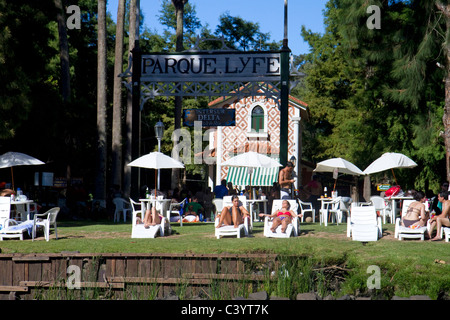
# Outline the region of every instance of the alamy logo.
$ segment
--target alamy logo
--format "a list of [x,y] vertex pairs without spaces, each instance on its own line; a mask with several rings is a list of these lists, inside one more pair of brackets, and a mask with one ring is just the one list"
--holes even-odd
[[380,8],[376,5],[371,5],[367,7],[366,12],[368,14],[372,13],[372,15],[367,19],[366,24],[368,29],[381,29],[381,13]]
[[69,265],[67,268],[67,272],[68,276],[66,284],[68,289],[80,289],[81,285],[81,270],[79,266],[75,265]]
[[367,272],[365,273],[369,273],[372,275],[368,277],[367,281],[367,285],[368,289],[380,289],[381,287],[381,271],[379,267],[379,266],[374,265],[370,265],[369,267],[368,265]]
[[66,12],[67,14],[71,14],[68,18],[66,22],[67,28],[70,29],[81,29],[81,15],[79,6],[75,5],[71,5],[67,8]]

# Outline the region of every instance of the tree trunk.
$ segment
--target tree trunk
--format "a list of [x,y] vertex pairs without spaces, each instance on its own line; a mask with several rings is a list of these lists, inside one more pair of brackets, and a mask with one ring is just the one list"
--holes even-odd
[[67,30],[65,14],[65,5],[63,5],[63,0],[54,0],[55,6],[57,9],[57,14],[58,30],[59,38],[60,60],[60,86],[62,98],[64,103],[70,100],[71,89],[70,82],[70,75],[69,52],[67,36]]
[[[184,6],[189,0],[172,0],[175,10],[177,20],[176,37],[176,52],[180,52],[184,50],[183,41],[183,24]],[[182,101],[182,96],[175,96],[175,105],[174,126],[175,130],[181,128]],[[180,180],[180,169],[172,169],[172,179],[171,188],[173,189],[177,187],[181,189]]]
[[106,94],[107,90],[106,85],[106,0],[98,0],[98,39],[97,43],[98,47],[97,84],[97,130],[98,134],[97,141],[97,167],[95,183],[95,199],[99,201],[102,207],[106,207],[106,158],[107,154],[106,131]]
[[112,133],[112,184],[121,186],[122,178],[122,99],[122,88],[121,84],[122,78],[118,75],[123,72],[123,56],[124,28],[125,6],[125,0],[120,0],[118,6],[116,31],[115,54],[113,89],[113,110]]
[[446,21],[446,39],[444,45],[444,49],[446,56],[446,70],[447,72],[445,80],[445,102],[443,119],[444,131],[444,138],[446,154],[446,169],[447,181],[450,181],[450,5],[444,5],[438,1],[436,4],[437,8],[444,14]]
[[[124,158],[124,168],[123,191],[126,196],[131,196],[131,167],[126,165],[132,161],[131,154],[132,156],[132,117],[133,113],[132,102],[132,94],[131,90],[127,90],[127,100],[126,123],[126,150]],[[130,5],[129,39],[128,54],[130,55],[133,49],[135,44],[135,40],[138,39],[137,31],[139,30],[138,26],[139,22],[139,7],[138,0],[131,0]],[[131,77],[127,79],[131,87]]]

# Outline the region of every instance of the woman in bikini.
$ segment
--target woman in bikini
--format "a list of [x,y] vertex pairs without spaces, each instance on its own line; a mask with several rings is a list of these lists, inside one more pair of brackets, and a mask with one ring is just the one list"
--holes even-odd
[[290,211],[290,205],[289,201],[285,200],[283,201],[282,202],[282,208],[273,214],[272,215],[264,214],[259,214],[260,217],[264,217],[266,216],[272,218],[274,218],[272,222],[272,226],[270,230],[274,233],[275,233],[278,226],[281,225],[281,232],[285,234],[287,226],[291,223],[293,217],[299,217],[303,216],[301,214],[299,215],[295,214],[291,209]]
[[249,216],[249,212],[241,205],[239,199],[237,195],[232,195],[232,206],[228,206],[224,207],[222,211],[219,215],[219,222],[216,228],[219,228],[223,226],[228,226],[233,224],[236,229],[240,224],[244,223],[245,216]]
[[426,200],[424,193],[419,191],[414,196],[415,201],[410,204],[406,213],[402,218],[402,224],[404,227],[415,228],[422,227],[426,225],[428,218],[425,208],[424,204]]

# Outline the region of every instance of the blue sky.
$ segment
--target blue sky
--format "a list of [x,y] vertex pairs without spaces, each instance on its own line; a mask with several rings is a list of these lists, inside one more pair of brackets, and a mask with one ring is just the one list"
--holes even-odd
[[[197,16],[203,25],[208,24],[210,29],[214,31],[219,21],[219,16],[228,11],[231,16],[239,16],[245,20],[259,23],[261,32],[270,33],[272,40],[279,41],[283,39],[284,33],[284,0],[188,0],[191,4],[195,5]],[[303,25],[314,32],[324,33],[323,16],[323,10],[327,0],[288,0],[288,45],[294,55],[298,55],[309,51],[309,46],[303,40],[300,35],[301,27]],[[161,7],[161,0],[141,0],[141,9],[145,17],[144,24],[150,29],[162,33],[163,27],[159,24],[158,19],[159,11]],[[118,0],[107,0],[107,9],[111,14],[114,20],[116,20]]]

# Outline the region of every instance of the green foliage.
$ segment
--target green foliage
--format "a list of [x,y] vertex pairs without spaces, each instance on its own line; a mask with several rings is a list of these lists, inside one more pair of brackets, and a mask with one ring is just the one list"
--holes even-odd
[[366,22],[369,16],[366,12],[367,1],[331,0],[327,3],[325,14],[326,31],[322,36],[302,28],[302,36],[310,45],[311,49],[300,69],[307,74],[304,88],[296,90],[309,105],[313,124],[305,129],[305,136],[312,137],[311,143],[306,140],[304,154],[309,160],[316,161],[331,157],[344,157],[363,169],[384,152],[401,152],[412,157],[418,164],[420,169],[400,174],[402,187],[436,191],[445,174],[441,168],[445,168],[445,154],[441,137],[444,94],[442,80],[444,76],[443,70],[436,67],[436,62],[443,62],[442,47],[445,24],[433,1],[372,1],[370,5],[378,5],[382,11],[382,21],[381,30],[366,28]]
[[[196,15],[195,5],[188,2],[184,5],[183,28],[184,34],[194,34],[196,30],[202,26],[200,21]],[[175,32],[177,27],[177,23],[176,19],[175,8],[171,0],[162,0],[161,5],[160,14],[158,18],[161,24],[165,26]]]
[[220,22],[216,29],[215,34],[219,37],[223,36],[225,40],[227,47],[244,51],[255,50],[263,50],[278,49],[280,44],[272,43],[267,43],[270,39],[270,33],[262,33],[259,29],[259,23],[255,23],[248,21],[246,21],[240,17],[233,17],[228,12],[219,17]]
[[47,81],[51,77],[46,67],[46,60],[50,55],[55,53],[47,46],[47,42],[53,38],[48,27],[50,20],[49,15],[56,14],[52,8],[53,2],[48,0],[40,2],[18,1],[13,2],[2,0],[0,4],[0,88],[0,99],[1,103],[0,112],[0,140],[13,138],[25,123],[32,108],[36,108],[40,101],[37,97],[43,90],[52,90],[52,83]]

